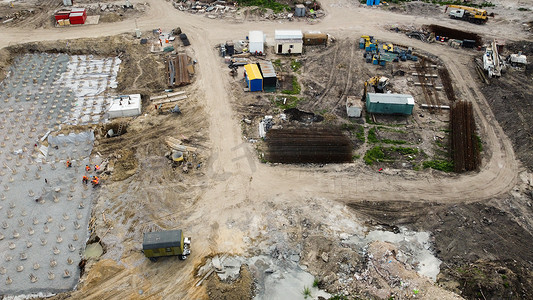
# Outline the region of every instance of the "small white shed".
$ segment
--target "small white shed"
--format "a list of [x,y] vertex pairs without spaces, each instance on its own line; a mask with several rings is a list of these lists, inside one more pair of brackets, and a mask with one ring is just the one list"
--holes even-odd
[[264,45],[265,37],[262,31],[250,31],[248,36],[249,42],[249,52],[252,53],[264,53]]
[[112,100],[111,106],[108,111],[109,117],[110,119],[114,118],[125,117],[129,117],[136,116],[141,114],[141,94],[133,94],[131,95],[123,95],[116,98]]
[[362,110],[362,106],[361,101],[360,99],[354,96],[348,96],[346,102],[346,109],[348,117],[361,117]]
[[301,54],[303,50],[303,35],[301,30],[275,30],[275,52],[278,54]]

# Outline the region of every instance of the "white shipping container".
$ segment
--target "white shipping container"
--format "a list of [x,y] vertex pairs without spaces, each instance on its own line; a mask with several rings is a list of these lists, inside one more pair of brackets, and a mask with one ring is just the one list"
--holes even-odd
[[250,31],[248,36],[249,42],[249,52],[252,53],[258,52],[259,53],[264,53],[264,42],[265,38],[263,32],[261,31]]

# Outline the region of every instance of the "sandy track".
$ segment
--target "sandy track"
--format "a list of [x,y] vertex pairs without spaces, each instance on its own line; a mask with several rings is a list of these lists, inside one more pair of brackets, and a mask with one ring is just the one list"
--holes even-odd
[[[419,42],[383,29],[385,21],[410,24],[447,24],[439,20],[432,20],[427,18],[393,14],[373,9],[371,16],[368,9],[352,7],[349,3],[327,1],[323,3],[330,14],[318,25],[310,25],[300,22],[282,24],[265,22],[244,24],[230,24],[181,12],[175,9],[167,2],[160,0],[149,0],[150,10],[136,22],[143,31],[160,27],[166,30],[179,26],[188,34],[197,56],[198,81],[210,125],[211,156],[208,163],[207,182],[208,188],[201,196],[187,221],[194,226],[193,236],[202,238],[195,239],[194,254],[191,263],[178,267],[182,269],[178,273],[173,264],[155,266],[144,264],[141,272],[176,275],[159,283],[163,288],[155,295],[164,298],[172,297],[178,287],[189,286],[188,291],[183,291],[186,298],[196,298],[202,293],[193,287],[192,278],[193,266],[208,254],[219,252],[240,253],[244,252],[243,232],[222,226],[228,220],[241,218],[253,212],[255,207],[269,201],[294,201],[295,205],[305,206],[308,197],[321,197],[346,203],[353,201],[368,200],[382,201],[389,200],[441,202],[449,203],[487,200],[506,193],[516,184],[518,165],[510,142],[499,125],[482,94],[474,85],[467,69],[469,55],[463,51]],[[271,166],[259,163],[249,144],[243,140],[240,128],[231,105],[231,95],[227,68],[221,65],[213,46],[228,39],[246,36],[248,29],[260,29],[269,35],[278,28],[328,31],[339,37],[356,38],[362,34],[371,33],[380,38],[411,45],[437,55],[447,64],[457,89],[461,92],[462,99],[473,101],[479,128],[481,127],[488,154],[480,172],[448,177],[434,177],[428,173],[420,174],[420,180],[409,180],[399,176],[374,173],[368,170],[360,172],[346,171],[343,167],[329,166],[319,171],[295,166]],[[127,20],[120,23],[82,27],[29,30],[18,28],[0,28],[0,47],[29,41],[66,39],[107,36],[135,30],[134,20]],[[105,295],[115,297],[129,296],[132,290],[115,289],[116,285],[127,283],[136,287],[132,269],[120,272],[106,284],[97,287],[99,295],[80,290],[79,297]],[[494,28],[487,26],[474,28],[482,34],[490,32]],[[140,259],[142,254],[135,254],[132,259]]]

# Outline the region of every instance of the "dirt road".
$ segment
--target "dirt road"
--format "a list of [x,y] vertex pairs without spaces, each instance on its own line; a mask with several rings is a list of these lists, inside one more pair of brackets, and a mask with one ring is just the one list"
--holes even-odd
[[[230,24],[178,11],[168,2],[160,0],[148,0],[150,7],[147,14],[137,20],[138,27],[144,30],[159,28],[169,29],[179,26],[188,34],[197,56],[199,73],[198,81],[210,125],[209,132],[211,151],[204,193],[203,191],[186,221],[192,229],[191,235],[199,238],[195,240],[193,262],[182,267],[178,275],[159,283],[154,279],[150,284],[161,284],[156,294],[165,299],[176,293],[176,287],[190,286],[190,290],[182,291],[181,296],[198,297],[203,293],[194,287],[192,278],[193,268],[204,256],[219,252],[240,254],[246,250],[244,238],[254,226],[239,228],[224,225],[233,220],[250,219],[253,214],[265,214],[266,208],[258,208],[266,203],[280,203],[291,200],[295,206],[305,206],[310,197],[337,201],[344,203],[363,200],[380,201],[388,200],[441,202],[445,203],[481,201],[505,194],[517,183],[518,165],[510,142],[497,122],[482,94],[472,82],[467,66],[470,56],[464,51],[415,41],[384,29],[384,24],[449,24],[440,18],[417,17],[358,7],[346,1],[323,1],[329,15],[317,26],[299,22],[282,24],[265,22],[258,23]],[[436,177],[426,173],[416,180],[409,180],[393,174],[380,174],[369,171],[355,172],[346,170],[345,166],[327,166],[320,171],[294,166],[271,166],[259,163],[255,153],[244,139],[232,109],[228,74],[221,64],[213,47],[222,41],[246,36],[249,29],[261,29],[270,36],[275,29],[319,30],[331,33],[335,36],[356,38],[362,34],[370,33],[380,38],[414,46],[439,56],[446,64],[451,73],[461,98],[472,101],[488,154],[480,172],[446,177]],[[134,19],[112,24],[82,27],[27,30],[23,28],[0,28],[0,47],[37,40],[57,40],[105,36],[135,31]],[[129,257],[125,271],[122,267],[103,284],[96,287],[86,286],[78,295],[96,298],[100,295],[131,296],[131,289],[115,289],[121,285],[129,285],[134,290],[150,283],[141,283],[133,270],[136,261],[142,258],[139,253]],[[482,34],[503,35],[506,29],[457,23],[456,27],[467,26]],[[143,265],[143,273],[175,274],[176,270],[169,265],[159,267]],[[517,31],[516,39],[524,35]]]

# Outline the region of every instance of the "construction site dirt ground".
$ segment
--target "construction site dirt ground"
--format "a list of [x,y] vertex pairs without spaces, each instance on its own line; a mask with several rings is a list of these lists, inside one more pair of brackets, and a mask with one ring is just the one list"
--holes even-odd
[[[118,78],[118,91],[122,94],[140,92],[145,96],[160,94],[166,88],[163,61],[131,37],[136,27],[148,32],[155,28],[171,29],[180,26],[191,39],[190,56],[198,61],[192,85],[182,88],[188,95],[187,101],[180,102],[181,115],[157,114],[146,96],[143,103],[143,114],[128,122],[126,133],[116,138],[102,138],[98,125],[94,127],[97,137],[92,154],[112,159],[116,168],[103,180],[93,205],[92,242],[97,235],[105,251],[101,258],[89,260],[76,290],[57,295],[51,299],[221,299],[246,299],[256,291],[249,274],[256,274],[253,267],[241,267],[241,278],[233,283],[222,283],[213,275],[199,287],[197,273],[210,257],[223,254],[250,257],[265,255],[311,274],[321,289],[354,297],[387,299],[392,296],[431,299],[476,299],[527,298],[533,293],[531,244],[533,229],[532,189],[533,179],[527,149],[521,149],[514,135],[529,129],[527,119],[508,127],[522,109],[519,104],[494,106],[494,102],[517,91],[524,91],[524,102],[530,93],[522,87],[531,85],[531,75],[506,78],[487,87],[481,85],[472,69],[472,58],[482,53],[415,41],[387,29],[393,24],[420,26],[430,24],[468,28],[486,38],[503,37],[517,41],[532,39],[520,22],[499,22],[482,26],[452,22],[442,16],[408,15],[377,9],[370,10],[344,0],[323,2],[327,15],[319,24],[251,22],[249,26],[205,18],[177,11],[168,1],[149,0],[149,9],[136,20],[128,19],[113,24],[61,29],[11,26],[0,26],[0,67],[5,71],[16,54],[46,51],[121,57],[122,63]],[[479,171],[458,175],[428,170],[403,170],[396,165],[381,173],[361,162],[319,166],[273,165],[262,163],[242,129],[243,105],[239,104],[241,83],[231,77],[214,47],[224,41],[246,37],[249,27],[259,28],[269,35],[276,29],[318,30],[330,33],[343,45],[363,34],[372,34],[379,39],[411,46],[438,57],[449,70],[458,98],[473,102],[479,134],[483,143],[483,161]],[[142,233],[149,230],[179,228],[192,238],[192,255],[185,261],[170,257],[152,263],[141,253]],[[164,141],[167,136],[178,138],[199,149],[196,161],[202,165],[186,174],[172,167],[165,155],[169,150]],[[349,82],[342,81],[331,87],[333,101],[339,101],[338,92],[360,95],[363,80],[375,74],[363,61],[358,49],[352,63],[362,64]],[[427,267],[416,254],[423,248],[442,262],[435,282],[417,272]],[[262,97],[256,117],[274,106],[268,97]],[[327,70],[308,75],[308,79],[327,83]],[[298,282],[297,290],[312,286],[314,282]],[[352,53],[348,50],[343,57],[348,61]],[[313,111],[310,102],[301,108]],[[273,275],[284,269],[273,266]],[[510,110],[503,117],[499,110]]]

